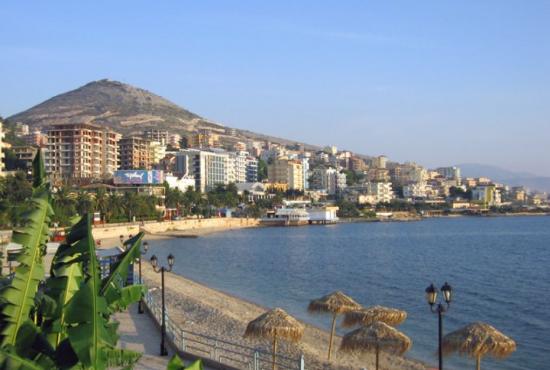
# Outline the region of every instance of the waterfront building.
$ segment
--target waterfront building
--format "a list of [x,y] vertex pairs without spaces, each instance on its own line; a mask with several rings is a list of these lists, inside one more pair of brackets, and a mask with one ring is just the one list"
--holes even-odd
[[2,175],[4,171],[5,166],[4,161],[5,154],[4,153],[4,145],[3,143],[5,135],[3,131],[3,124],[1,120],[0,122],[0,175]]
[[487,206],[501,206],[501,195],[500,191],[496,186],[492,185],[479,185],[472,189],[472,201],[481,203]]
[[303,152],[298,155],[298,160],[300,160],[302,165],[303,178],[304,186],[304,190],[308,190],[310,187],[309,183],[310,171],[310,162],[309,164],[311,153],[307,152]]
[[168,184],[169,188],[176,189],[182,192],[186,192],[190,188],[195,189],[196,182],[193,177],[185,176],[180,177],[168,174],[164,178],[165,182]]
[[345,189],[347,185],[347,179],[345,174],[341,173],[334,168],[329,167],[320,166],[312,170],[311,181],[311,188],[317,190],[321,190],[325,191],[327,195],[334,195],[339,192]]
[[120,164],[119,168],[123,170],[140,169],[148,170],[152,168],[151,148],[150,147],[151,141],[141,137],[134,136],[130,137],[123,137],[119,142],[119,152]]
[[427,184],[424,182],[418,182],[414,183],[410,183],[404,186],[403,187],[403,197],[406,198],[426,198],[427,196]]
[[98,178],[111,177],[118,166],[118,142],[121,136],[117,133],[106,127],[88,123],[77,123],[73,124],[55,124],[50,126],[45,130],[48,138],[47,149],[45,153],[45,165],[47,173],[64,178]]
[[221,151],[208,151],[192,149],[186,151],[189,153],[190,175],[194,177],[195,181],[195,189],[204,192],[214,189],[216,185],[221,184],[225,185],[229,184],[231,176],[234,178],[234,160],[227,152]]
[[511,191],[512,199],[515,202],[521,203],[525,203],[528,199],[526,190],[523,186],[519,186],[517,187],[513,187]]
[[[249,155],[246,151],[239,151],[231,155],[234,157],[234,181],[232,182],[241,183],[247,182],[247,167]],[[257,163],[256,165],[256,173],[257,171]],[[254,182],[253,180],[249,182]]]
[[252,183],[254,183],[259,180],[258,179],[258,161],[255,157],[248,155],[246,158],[246,178],[245,176],[246,182]]
[[275,159],[272,163],[268,165],[268,178],[271,183],[287,183],[290,190],[304,190],[304,181],[301,161],[297,160],[279,159]]
[[237,183],[235,184],[237,188],[238,195],[242,195],[247,194],[247,200],[250,202],[254,202],[258,200],[263,199],[268,197],[267,192],[267,188],[266,184],[258,182],[246,182],[244,183]]

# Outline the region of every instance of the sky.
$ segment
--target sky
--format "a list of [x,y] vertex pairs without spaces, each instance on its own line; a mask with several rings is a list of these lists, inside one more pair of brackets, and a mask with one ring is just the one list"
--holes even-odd
[[321,145],[331,145],[369,155],[384,154],[396,161],[413,161],[431,167],[464,163],[484,163],[550,177],[550,0],[423,1],[161,1],[3,1],[0,11],[0,115],[7,117],[56,95],[101,78],[118,80],[152,91],[195,113],[225,125]]

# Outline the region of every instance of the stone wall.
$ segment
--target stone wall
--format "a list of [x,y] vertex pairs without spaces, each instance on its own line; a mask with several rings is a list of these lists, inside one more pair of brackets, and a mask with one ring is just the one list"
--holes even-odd
[[100,239],[117,238],[121,235],[127,236],[131,234],[136,235],[139,231],[143,231],[148,234],[152,234],[163,233],[173,231],[182,231],[191,233],[216,229],[234,229],[258,226],[260,220],[251,218],[209,218],[205,219],[190,219],[171,221],[138,223],[132,224],[110,224],[93,227],[93,235],[96,240]]

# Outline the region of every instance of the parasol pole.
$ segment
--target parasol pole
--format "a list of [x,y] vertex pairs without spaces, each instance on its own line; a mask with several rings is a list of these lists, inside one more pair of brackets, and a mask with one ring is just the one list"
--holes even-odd
[[333,316],[331,332],[329,342],[328,357],[328,361],[332,360],[331,359],[331,355],[333,340],[333,336],[334,336],[336,320],[337,314],[335,313],[334,312]]
[[272,370],[276,370],[276,360],[277,342],[277,336],[275,333],[273,340],[272,357]]
[[476,357],[476,370],[480,370],[481,369],[480,365],[481,359],[481,355],[478,354]]

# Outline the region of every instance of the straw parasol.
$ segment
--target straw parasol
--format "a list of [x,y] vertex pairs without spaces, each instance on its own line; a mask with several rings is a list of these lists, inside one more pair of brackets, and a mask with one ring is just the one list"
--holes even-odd
[[371,307],[365,308],[358,310],[345,313],[343,323],[342,321],[342,326],[347,327],[358,325],[369,325],[377,321],[383,322],[389,325],[394,326],[401,324],[407,317],[406,311],[376,305]]
[[336,319],[338,315],[347,312],[360,309],[362,306],[356,302],[350,297],[339,291],[337,291],[317,299],[313,300],[309,303],[308,310],[311,313],[329,313],[333,314],[331,332],[329,341],[328,356],[328,361],[330,361],[331,357],[333,337],[334,336]]
[[506,357],[516,350],[516,344],[514,340],[508,337],[493,327],[487,324],[479,322],[475,322],[444,336],[442,344],[442,350],[445,355],[455,352],[476,358],[476,369],[479,370],[480,368],[481,357],[488,355],[501,359]]
[[364,326],[347,334],[343,337],[340,349],[345,352],[368,351],[375,351],[376,355],[376,369],[378,370],[379,366],[379,352],[381,351],[400,355],[409,350],[412,344],[411,340],[404,334],[400,332],[396,329],[382,322],[375,322],[367,326]]
[[280,308],[275,308],[270,311],[266,312],[250,322],[247,326],[244,336],[247,337],[264,338],[268,338],[273,340],[272,366],[273,370],[276,368],[275,362],[277,349],[277,343],[278,339],[283,339],[292,342],[298,342],[302,337],[304,330],[304,326],[297,320]]

